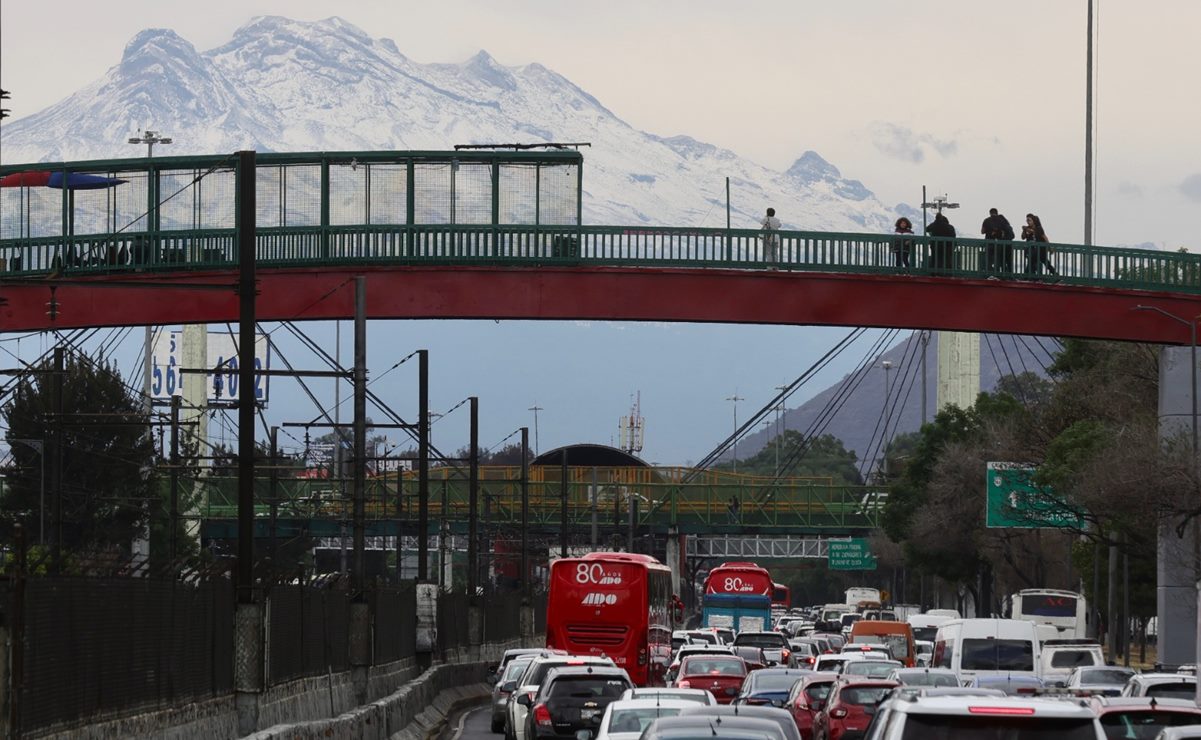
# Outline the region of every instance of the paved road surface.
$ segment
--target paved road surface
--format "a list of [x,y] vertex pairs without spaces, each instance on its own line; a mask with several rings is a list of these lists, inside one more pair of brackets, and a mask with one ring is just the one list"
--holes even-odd
[[493,734],[490,730],[490,704],[486,703],[479,706],[470,708],[457,717],[451,717],[448,726],[448,730],[443,737],[449,740],[502,740],[503,735],[499,733]]

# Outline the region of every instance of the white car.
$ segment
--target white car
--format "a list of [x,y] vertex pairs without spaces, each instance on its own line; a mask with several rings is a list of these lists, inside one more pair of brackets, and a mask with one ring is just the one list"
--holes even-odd
[[697,702],[670,698],[644,698],[627,700],[620,699],[609,704],[604,713],[594,740],[637,740],[649,724],[658,718],[677,716],[686,708],[698,706]]
[[1001,696],[925,696],[900,693],[878,705],[864,740],[939,740],[963,737],[1049,738],[1054,737],[1066,740],[1104,740],[1105,736],[1096,714],[1090,707],[1075,702],[1046,698],[1024,698]]
[[849,662],[868,659],[875,660],[891,660],[889,654],[878,652],[862,653],[858,652],[833,654],[818,656],[813,667],[814,672],[822,672],[841,673],[844,665]]
[[686,701],[706,705],[716,705],[716,699],[709,691],[700,689],[685,689],[669,687],[637,687],[626,690],[619,698],[620,702],[638,699],[657,699]]
[[1148,673],[1132,675],[1122,692],[1121,696],[1138,697],[1151,696],[1159,698],[1174,698],[1191,699],[1195,697],[1197,681],[1197,677],[1176,673]]

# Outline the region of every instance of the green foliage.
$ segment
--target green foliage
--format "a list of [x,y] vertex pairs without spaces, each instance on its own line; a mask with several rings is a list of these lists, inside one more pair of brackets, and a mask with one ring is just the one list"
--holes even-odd
[[[782,465],[801,445],[806,445],[804,455],[786,474],[791,477],[829,477],[835,485],[863,485],[857,466],[857,458],[854,452],[846,449],[841,440],[829,434],[806,440],[801,432],[794,430],[785,430],[782,434],[772,438],[765,447],[752,457],[738,460],[738,472],[744,474],[771,476],[777,473],[777,459]],[[732,470],[733,461],[714,466],[717,470]]]
[[[21,381],[3,411],[8,428],[6,435],[15,462],[0,500],[0,525],[6,538],[11,536],[12,523],[22,521],[31,535],[29,541],[36,541],[42,504],[42,464],[46,466],[45,513],[47,543],[54,539],[55,492],[51,468],[57,469],[61,483],[62,541],[64,551],[125,553],[152,514],[155,491],[155,452],[141,400],[129,392],[116,369],[84,358],[68,357],[61,379],[61,416],[55,416],[51,388],[55,381],[49,360]],[[16,440],[41,440],[47,459],[29,445]],[[55,444],[55,428],[59,429],[61,444]]]

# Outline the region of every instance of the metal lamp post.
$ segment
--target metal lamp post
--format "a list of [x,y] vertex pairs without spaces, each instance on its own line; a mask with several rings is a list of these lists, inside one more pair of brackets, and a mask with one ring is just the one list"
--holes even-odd
[[733,403],[733,427],[734,431],[733,454],[733,472],[737,473],[737,463],[738,459],[737,452],[737,431],[738,433],[737,408],[738,402],[746,398],[738,396],[736,391],[734,395],[725,399]]
[[894,363],[888,360],[883,360],[882,365],[885,375],[884,420],[884,426],[882,438],[882,472],[886,479],[888,472],[888,463],[887,452],[889,427],[891,422],[891,409],[890,405],[891,387],[891,377],[890,372]]

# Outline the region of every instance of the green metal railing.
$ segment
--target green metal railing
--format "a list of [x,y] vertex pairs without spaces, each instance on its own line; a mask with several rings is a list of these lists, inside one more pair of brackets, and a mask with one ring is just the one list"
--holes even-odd
[[[906,236],[909,266],[898,266],[894,235],[788,231],[776,232],[774,249],[759,230],[658,227],[590,226],[581,225],[582,159],[576,152],[362,152],[258,155],[257,163],[257,247],[260,264],[266,268],[352,265],[625,266],[756,269],[836,273],[1045,280],[1096,287],[1201,293],[1201,255],[1114,247],[1043,244],[1056,275],[1036,271],[1037,256],[1031,243]],[[167,158],[0,167],[0,177],[33,171],[99,175],[125,180],[114,187],[82,191],[29,187],[0,187],[0,258],[8,274],[159,272],[232,268],[236,262],[234,160],[224,156]]]
[[[568,520],[574,525],[587,526],[592,520],[594,510],[601,525],[627,526],[631,506],[635,506],[639,526],[676,526],[685,530],[729,526],[770,530],[793,529],[844,530],[876,527],[883,503],[880,488],[832,485],[828,480],[809,478],[785,479],[773,483],[771,478],[709,472],[686,482],[686,468],[570,468],[567,489]],[[349,481],[310,479],[281,479],[274,495],[279,519],[348,521],[352,512]],[[497,525],[519,525],[521,518],[520,468],[483,468],[480,476],[480,516]],[[416,520],[419,484],[411,472],[400,477],[372,478],[368,485],[365,510],[368,521]],[[559,467],[533,468],[529,488],[529,522],[539,528],[557,528],[562,516],[562,485]],[[463,475],[436,468],[430,483],[429,515],[433,521],[445,516],[451,523],[468,521],[469,487]],[[235,519],[237,511],[236,478],[205,478],[200,482],[202,520]],[[266,481],[256,481],[256,519],[269,516],[271,495]]]

